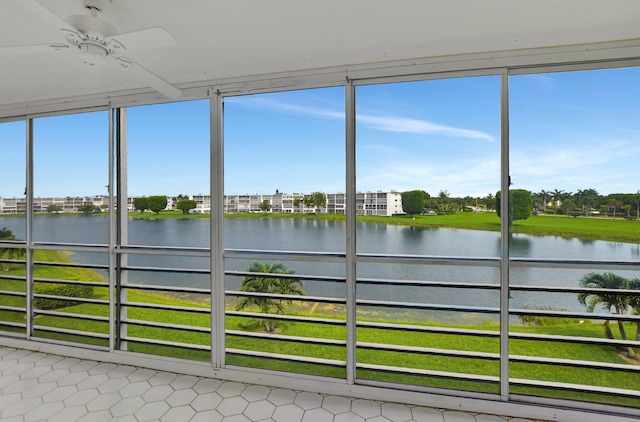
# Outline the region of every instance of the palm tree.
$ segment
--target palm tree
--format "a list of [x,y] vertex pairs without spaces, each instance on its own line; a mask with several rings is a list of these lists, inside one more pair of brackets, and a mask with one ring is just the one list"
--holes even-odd
[[[640,315],[640,294],[634,295],[629,298],[629,305],[633,310],[634,315]],[[629,288],[633,290],[640,290],[640,279],[634,278],[629,281]],[[640,342],[640,321],[636,321],[636,334],[635,341]],[[636,357],[640,354],[640,347],[635,350]]]
[[[286,295],[290,296],[295,295],[305,295],[301,280],[279,276],[277,277],[269,276],[269,274],[292,274],[296,271],[288,269],[281,263],[266,264],[254,261],[246,270],[247,272],[256,273],[256,275],[246,276],[242,280],[240,291],[268,294]],[[263,314],[271,313],[275,307],[275,314],[282,314],[285,310],[285,305],[291,305],[292,299],[283,299],[264,296],[249,296],[242,299],[236,306],[236,310],[240,311],[251,305],[257,306]],[[272,332],[275,330],[276,320],[264,319],[261,322],[267,332]]]
[[[8,260],[19,259],[23,259],[25,255],[25,250],[21,248],[0,247],[0,259],[5,255]],[[0,240],[14,241],[17,240],[15,236],[11,230],[5,227],[0,229]],[[0,266],[4,272],[9,272],[11,263],[0,263]]]
[[[598,293],[588,292],[578,294],[578,299],[581,304],[585,305],[588,312],[593,312],[596,306],[601,305],[610,312],[621,316],[627,312],[630,302],[630,295],[611,292]],[[592,272],[585,275],[580,281],[580,286],[588,288],[613,290],[616,289],[630,289],[630,280],[612,273],[605,273],[601,274]],[[609,339],[614,339],[611,329],[609,320],[605,320],[604,327],[606,337]],[[623,325],[623,321],[618,320],[618,327],[623,340],[627,339],[626,333]]]

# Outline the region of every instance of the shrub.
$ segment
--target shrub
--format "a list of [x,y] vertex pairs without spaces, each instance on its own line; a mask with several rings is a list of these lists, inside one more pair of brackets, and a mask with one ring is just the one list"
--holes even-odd
[[[36,283],[35,289],[35,293],[54,296],[59,296],[67,298],[89,298],[93,296],[93,286],[73,284],[53,283]],[[61,299],[43,298],[36,298],[34,300],[34,305],[37,309],[46,310],[57,309],[71,306],[78,303],[77,301]]]

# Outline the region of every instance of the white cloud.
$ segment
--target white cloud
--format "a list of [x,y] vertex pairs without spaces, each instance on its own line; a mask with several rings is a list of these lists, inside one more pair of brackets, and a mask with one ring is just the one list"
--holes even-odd
[[467,138],[482,139],[491,142],[497,142],[490,134],[479,131],[443,125],[424,120],[420,120],[401,117],[383,117],[357,114],[357,121],[366,125],[374,129],[391,132],[402,133],[427,134],[439,134],[450,137]]
[[[438,134],[450,137],[477,139],[482,139],[491,142],[496,142],[493,136],[480,131],[444,125],[425,120],[420,120],[397,116],[376,116],[364,114],[357,114],[356,118],[358,123],[374,129],[388,132],[422,134]],[[261,97],[238,97],[224,101],[240,104],[247,106],[316,117],[335,119],[344,119],[345,112],[281,102]]]

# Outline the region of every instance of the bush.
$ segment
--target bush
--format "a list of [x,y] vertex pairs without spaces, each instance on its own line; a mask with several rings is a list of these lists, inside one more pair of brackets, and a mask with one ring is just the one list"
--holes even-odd
[[[518,317],[523,325],[530,326],[555,326],[572,324],[576,324],[578,322],[576,320],[571,318],[565,317],[558,317],[534,315],[519,315]],[[545,306],[541,307],[529,307],[525,306],[523,309],[528,309],[546,311],[554,311],[567,312],[567,309],[549,307]]]
[[[54,296],[59,296],[67,298],[89,298],[93,296],[93,286],[73,284],[51,283],[36,283],[35,289],[35,293]],[[44,298],[36,298],[34,300],[34,306],[38,309],[45,310],[58,309],[74,305],[78,303],[77,301],[60,299]]]

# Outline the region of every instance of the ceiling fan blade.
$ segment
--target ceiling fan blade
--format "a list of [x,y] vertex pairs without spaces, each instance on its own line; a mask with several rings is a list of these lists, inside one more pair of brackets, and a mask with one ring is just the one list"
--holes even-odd
[[72,26],[68,23],[36,0],[12,0],[13,2],[48,24],[55,28],[62,29],[66,29],[70,31],[77,32],[77,29]]
[[111,39],[116,41],[123,45],[126,51],[135,51],[159,48],[171,47],[177,45],[175,38],[167,31],[163,28],[159,27],[155,27],[147,29],[141,30],[115,35],[106,39]]
[[115,59],[122,69],[132,74],[131,75],[170,99],[177,99],[182,95],[182,91],[172,85],[157,75],[136,63],[128,59],[119,57]]
[[51,52],[58,51],[62,51],[68,49],[70,45],[62,44],[36,44],[34,45],[8,46],[4,47],[0,47],[0,56],[13,56],[34,54]]

